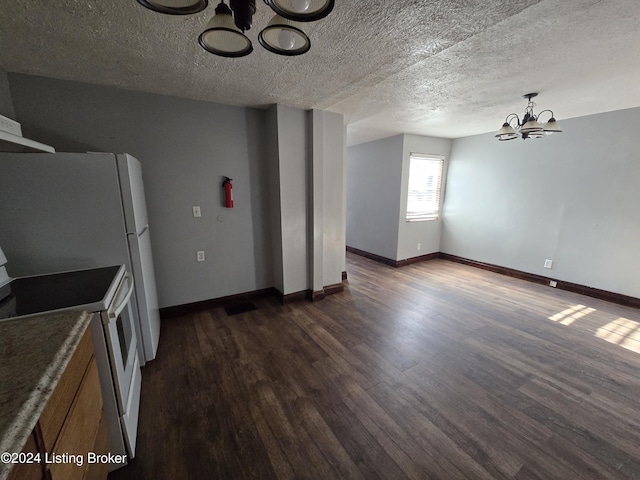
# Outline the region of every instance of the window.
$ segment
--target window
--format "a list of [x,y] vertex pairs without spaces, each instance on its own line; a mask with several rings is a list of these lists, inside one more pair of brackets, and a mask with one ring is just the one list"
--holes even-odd
[[444,160],[440,157],[430,156],[422,154],[411,153],[410,158],[408,188],[406,221],[410,222],[415,221],[435,220],[439,218],[441,184]]

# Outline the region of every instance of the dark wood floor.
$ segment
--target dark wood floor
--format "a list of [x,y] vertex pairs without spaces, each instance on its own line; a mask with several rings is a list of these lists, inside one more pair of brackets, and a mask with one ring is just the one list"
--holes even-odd
[[486,479],[640,479],[640,311],[438,259],[398,269],[349,254],[347,267],[349,278],[347,290],[318,302],[280,306],[272,299],[260,300],[256,311],[228,317],[220,308],[163,321],[159,357],[144,368],[137,456],[130,465],[110,475],[110,479],[228,479],[269,478],[303,479],[381,478]]

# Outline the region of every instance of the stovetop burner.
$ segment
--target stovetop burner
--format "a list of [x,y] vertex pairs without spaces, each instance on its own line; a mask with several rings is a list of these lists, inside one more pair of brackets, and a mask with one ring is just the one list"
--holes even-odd
[[0,319],[29,315],[91,304],[102,301],[121,266],[111,266],[99,268],[17,278],[0,288]]

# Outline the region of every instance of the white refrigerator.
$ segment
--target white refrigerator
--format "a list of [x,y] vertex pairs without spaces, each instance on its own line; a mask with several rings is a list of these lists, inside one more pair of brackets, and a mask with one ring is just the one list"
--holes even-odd
[[136,328],[139,357],[148,361],[156,357],[160,332],[160,322],[149,228],[141,165],[137,159],[127,154],[87,153],[0,153],[0,243],[8,260],[8,275],[15,277],[69,270],[123,264],[133,274],[135,289]]

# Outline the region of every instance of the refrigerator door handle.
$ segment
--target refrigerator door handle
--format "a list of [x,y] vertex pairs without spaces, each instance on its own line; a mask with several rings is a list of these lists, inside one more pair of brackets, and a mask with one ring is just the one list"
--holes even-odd
[[142,235],[149,229],[149,225],[147,223],[140,232],[127,232],[127,235],[134,235],[138,236]]

